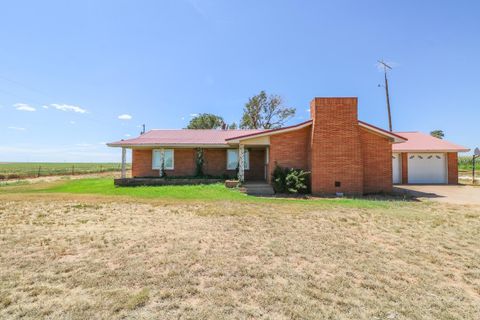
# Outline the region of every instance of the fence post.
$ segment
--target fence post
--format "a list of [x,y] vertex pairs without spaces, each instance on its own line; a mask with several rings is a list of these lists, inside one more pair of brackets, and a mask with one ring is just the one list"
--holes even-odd
[[38,168],[37,177],[40,177],[41,167],[40,165]]
[[472,177],[472,184],[475,185],[475,173],[476,159],[476,155],[473,155],[472,164],[473,164]]
[[72,173],[70,174],[74,175],[74,165],[72,163]]

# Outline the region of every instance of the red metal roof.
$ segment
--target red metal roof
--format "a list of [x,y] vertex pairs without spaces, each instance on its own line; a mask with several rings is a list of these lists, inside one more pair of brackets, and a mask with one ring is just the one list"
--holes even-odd
[[122,140],[116,142],[108,143],[108,146],[116,147],[117,146],[139,146],[162,145],[227,145],[226,139],[240,135],[257,133],[265,130],[221,130],[199,129],[159,130],[161,129],[155,129],[147,132],[146,133],[135,138]]
[[466,152],[470,150],[465,147],[451,143],[451,142],[433,137],[430,135],[420,132],[397,132],[395,133],[408,139],[406,142],[395,144],[393,145],[392,150],[395,152],[433,152],[437,151],[450,152]]
[[226,139],[227,140],[242,139],[252,137],[258,135],[279,133],[288,130],[295,130],[297,127],[300,128],[307,125],[311,124],[314,120],[310,120],[294,125],[280,128],[272,129],[261,130],[257,132],[249,133],[245,133],[241,135],[231,137]]
[[402,141],[406,141],[407,139],[406,137],[393,132],[388,131],[373,125],[360,120],[358,120],[359,124],[363,125],[370,128],[371,129],[378,131],[384,135],[395,138],[395,141],[399,141],[397,143]]
[[[164,146],[191,146],[200,145],[223,146],[228,146],[228,142],[232,140],[243,140],[243,139],[267,134],[268,135],[299,129],[312,124],[312,119],[298,124],[282,128],[266,130],[265,129],[243,130],[221,130],[199,129],[189,129],[169,130],[153,129],[138,137],[110,143],[106,145],[113,147],[131,147]],[[407,139],[397,134],[381,129],[359,120],[359,124],[367,127],[389,137],[394,138],[398,143]]]

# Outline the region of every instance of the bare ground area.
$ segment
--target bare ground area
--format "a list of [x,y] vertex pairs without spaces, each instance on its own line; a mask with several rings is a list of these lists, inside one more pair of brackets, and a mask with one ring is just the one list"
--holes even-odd
[[318,207],[309,205],[217,202],[179,204],[170,202],[139,201],[79,196],[70,197],[49,195],[25,197],[21,196],[0,196],[0,318],[32,318],[105,319],[109,318],[206,319],[238,318],[248,319],[480,319],[480,211],[479,207],[429,203],[412,203],[379,208]]

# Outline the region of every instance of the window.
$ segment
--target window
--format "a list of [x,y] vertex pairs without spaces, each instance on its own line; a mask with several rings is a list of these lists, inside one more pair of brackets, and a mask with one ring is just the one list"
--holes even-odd
[[163,157],[164,169],[169,170],[173,170],[174,168],[174,150],[172,149],[156,149],[152,151],[152,169],[159,170],[161,169],[162,165],[162,155]]
[[[228,149],[227,152],[227,169],[230,170],[236,170],[238,166],[238,149]],[[246,148],[244,151],[244,168],[245,170],[249,170],[249,152]]]
[[170,169],[170,170],[174,169],[174,153],[173,149],[165,149],[164,152],[164,165],[165,169]]

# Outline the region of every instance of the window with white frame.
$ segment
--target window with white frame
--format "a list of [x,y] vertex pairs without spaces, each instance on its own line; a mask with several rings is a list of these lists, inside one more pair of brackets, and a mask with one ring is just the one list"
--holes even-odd
[[173,170],[174,168],[174,150],[172,149],[155,149],[153,150],[152,151],[152,169],[159,170],[162,168],[162,160],[163,162],[165,171],[166,170]]
[[[239,158],[238,153],[239,155],[238,149],[227,149],[227,169],[230,170],[236,170],[238,166],[239,160]],[[246,148],[244,151],[244,170],[249,170],[249,152]]]

